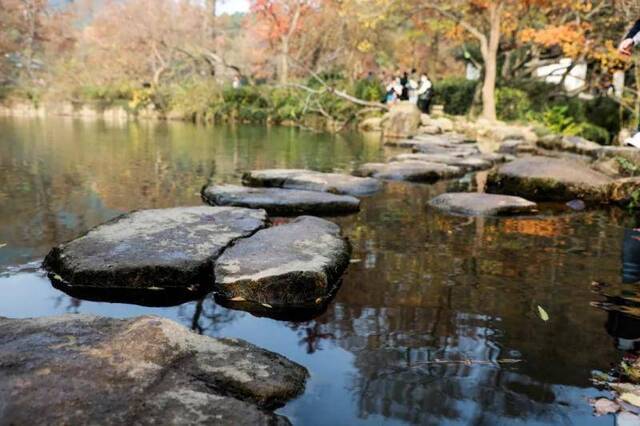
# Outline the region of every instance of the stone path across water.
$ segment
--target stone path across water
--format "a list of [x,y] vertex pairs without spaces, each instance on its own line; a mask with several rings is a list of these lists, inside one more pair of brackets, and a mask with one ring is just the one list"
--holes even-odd
[[[218,290],[221,296],[231,298],[241,296],[248,301],[272,305],[280,305],[283,310],[290,304],[299,308],[306,303],[315,310],[319,301],[328,300],[349,263],[350,251],[348,242],[340,236],[340,228],[331,222],[316,217],[302,217],[288,224],[266,229],[267,219],[265,211],[234,207],[214,207],[204,206],[134,212],[95,228],[82,237],[53,249],[44,263],[55,286],[71,294],[92,295],[92,289],[98,289],[96,299],[101,298],[105,290],[112,290],[123,300],[136,297],[140,294],[148,299],[160,299],[161,290],[173,291],[180,289],[202,288],[206,291]],[[146,291],[154,291],[154,297],[147,296]]]

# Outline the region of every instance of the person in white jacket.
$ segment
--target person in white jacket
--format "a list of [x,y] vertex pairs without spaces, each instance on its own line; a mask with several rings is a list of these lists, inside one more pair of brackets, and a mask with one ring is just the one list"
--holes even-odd
[[419,86],[416,92],[418,107],[423,113],[428,114],[433,93],[433,85],[427,74],[423,73],[421,76]]

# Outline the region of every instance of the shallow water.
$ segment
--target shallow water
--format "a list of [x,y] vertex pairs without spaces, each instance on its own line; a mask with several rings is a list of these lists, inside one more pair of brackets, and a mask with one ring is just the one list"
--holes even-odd
[[[382,193],[365,199],[360,214],[335,219],[353,242],[353,262],[333,303],[316,319],[302,323],[278,321],[223,308],[210,298],[167,309],[77,300],[54,289],[38,265],[49,249],[123,212],[139,209],[201,204],[199,189],[208,181],[237,183],[243,171],[255,168],[287,167],[348,171],[361,162],[382,160],[389,154],[375,137],[317,135],[285,128],[237,127],[200,127],[178,123],[111,124],[57,119],[0,119],[0,247],[0,305],[0,317],[26,317],[78,312],[120,317],[153,314],[169,317],[208,335],[242,338],[291,358],[309,368],[312,377],[303,395],[278,411],[296,424],[312,425],[397,424],[614,424],[613,417],[593,417],[587,399],[604,393],[592,387],[589,380],[592,369],[608,370],[640,336],[640,322],[635,319],[640,301],[635,283],[640,279],[640,244],[633,230],[636,220],[620,210],[571,211],[557,206],[544,206],[538,217],[476,219],[442,215],[426,207],[428,199],[450,188],[472,185],[476,177],[466,178],[470,182],[423,185],[396,183],[386,185]],[[548,323],[539,318],[538,305],[550,314]]]

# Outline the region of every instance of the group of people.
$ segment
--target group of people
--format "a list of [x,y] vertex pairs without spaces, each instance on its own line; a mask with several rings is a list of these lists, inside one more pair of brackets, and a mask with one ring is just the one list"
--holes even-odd
[[428,114],[431,102],[434,92],[432,83],[427,73],[423,73],[418,77],[417,71],[414,69],[410,72],[405,72],[401,75],[392,76],[386,83],[386,92],[384,102],[388,104],[392,104],[399,101],[408,101],[417,105],[422,112]]

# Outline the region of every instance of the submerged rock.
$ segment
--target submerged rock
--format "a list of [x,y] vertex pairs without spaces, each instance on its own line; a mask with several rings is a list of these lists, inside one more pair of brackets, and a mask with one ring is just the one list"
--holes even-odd
[[268,170],[259,170],[246,173],[243,177],[243,184],[253,187],[275,187],[287,189],[294,189],[332,193],[358,196],[372,194],[380,190],[381,186],[380,182],[374,179],[369,179],[334,173],[324,173],[306,170],[288,169],[270,169]]
[[268,411],[282,405],[303,391],[308,374],[305,368],[281,356],[239,340],[212,338],[198,335],[169,320],[157,317],[144,317],[122,320],[80,315],[18,320],[0,318],[0,424],[91,424],[110,425],[133,424],[221,424],[225,425],[288,424],[287,420]]
[[439,163],[420,161],[398,161],[400,162],[382,163],[372,163],[364,164],[353,173],[357,176],[361,176],[372,177],[377,179],[392,180],[415,182],[424,182],[428,183],[437,181],[441,179],[447,179],[462,176],[465,172],[462,168]]
[[285,216],[307,214],[328,215],[352,213],[359,211],[360,200],[354,197],[321,192],[275,188],[258,188],[229,185],[212,185],[202,189],[202,198],[211,205],[230,206],[265,209],[270,215]]
[[529,214],[537,212],[537,204],[519,197],[481,193],[447,193],[430,200],[429,205],[435,208],[451,213],[467,215],[482,216],[513,215],[520,214]]
[[54,248],[45,259],[44,266],[50,272],[53,279],[62,285],[78,287],[129,288],[142,289],[155,288],[196,287],[206,282],[213,271],[213,262],[231,243],[240,238],[249,236],[266,225],[266,211],[240,208],[202,206],[153,210],[144,210],[126,214],[93,229],[83,236]]
[[575,199],[580,199],[590,202],[608,202],[608,187],[611,182],[609,177],[590,168],[582,162],[546,157],[529,157],[516,160],[502,166],[496,171],[490,174],[488,180],[488,189],[493,192],[516,195],[538,201],[567,201]]
[[226,299],[264,304],[275,307],[284,306],[298,306],[320,304],[331,296],[342,274],[348,266],[350,258],[350,245],[340,234],[340,228],[331,222],[313,217],[300,217],[291,223],[266,229],[258,232],[250,238],[241,240],[222,255],[218,260],[215,271],[215,288],[218,295]]
[[420,161],[445,164],[450,166],[459,167],[469,171],[485,170],[493,167],[493,163],[491,161],[478,157],[457,157],[452,155],[442,154],[426,154],[415,153],[411,154],[401,154],[392,158],[391,161],[395,162],[412,161]]

